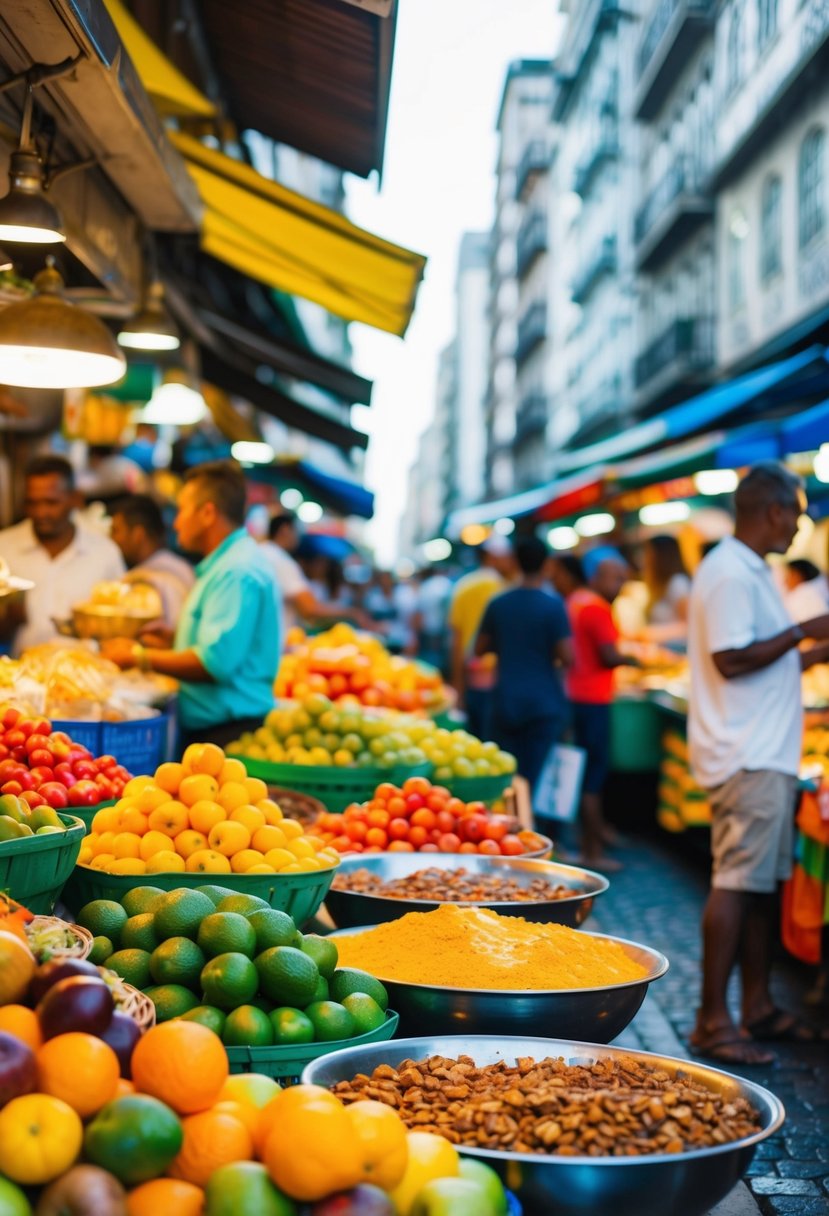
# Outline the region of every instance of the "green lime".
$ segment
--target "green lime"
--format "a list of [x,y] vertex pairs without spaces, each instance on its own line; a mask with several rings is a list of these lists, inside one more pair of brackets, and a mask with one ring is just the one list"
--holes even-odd
[[246,1213],[258,1216],[296,1216],[297,1208],[293,1201],[276,1188],[269,1176],[265,1166],[251,1161],[238,1161],[220,1167],[211,1174],[205,1190],[206,1205],[204,1211],[210,1216],[242,1216]]
[[150,965],[151,955],[147,951],[139,949],[124,949],[110,955],[106,962],[106,966],[117,973],[124,981],[140,989],[146,988],[151,982],[151,974]]
[[319,971],[313,960],[301,951],[292,947],[273,947],[259,954],[254,961],[259,977],[260,990],[276,1003],[300,1008],[309,1002],[315,991],[319,977]]
[[150,996],[156,1009],[156,1018],[159,1023],[182,1017],[187,1013],[198,1006],[198,998],[187,988],[181,985],[173,984],[159,985],[145,992]]
[[327,1042],[351,1038],[356,1034],[354,1020],[348,1010],[342,1005],[330,1000],[325,1000],[312,1003],[307,1006],[304,1012],[312,1023],[317,1041]]
[[123,896],[122,904],[129,918],[154,911],[155,907],[166,894],[162,889],[151,886],[139,886],[133,888]]
[[269,1016],[272,1027],[275,1044],[299,1044],[312,1042],[314,1038],[314,1027],[311,1021],[303,1012],[291,1007],[281,1007],[273,1010]]
[[121,904],[115,901],[102,899],[92,901],[83,906],[77,916],[77,923],[91,932],[95,936],[108,936],[116,947],[120,944],[120,935],[129,916]]
[[198,944],[208,957],[215,957],[220,954],[231,952],[240,953],[252,958],[256,952],[257,943],[255,931],[245,916],[234,912],[215,912],[202,920],[197,937]]
[[339,958],[336,944],[331,940],[316,934],[308,934],[302,936],[299,949],[314,960],[317,965],[320,975],[328,979],[333,975]]
[[256,936],[256,948],[257,954],[272,947],[283,946],[297,946],[299,936],[294,920],[284,911],[268,908],[254,911],[249,915],[249,923],[254,928]]
[[324,976],[320,975],[316,988],[309,1003],[329,999],[330,995],[329,982]]
[[494,1216],[506,1216],[509,1211],[509,1205],[504,1187],[496,1171],[486,1163],[473,1158],[461,1157],[459,1164],[459,1177],[477,1184],[482,1190],[485,1196],[489,1199]]
[[111,939],[105,936],[95,936],[93,940],[92,948],[88,956],[88,960],[95,965],[102,965],[114,951],[114,947]]
[[363,993],[371,996],[384,1012],[388,1007],[388,995],[382,983],[374,977],[363,971],[353,968],[343,968],[335,971],[329,982],[330,993],[332,1000],[342,1002],[345,997],[356,992]]
[[342,1004],[352,1017],[355,1027],[355,1034],[365,1034],[377,1029],[385,1023],[385,1012],[375,1000],[367,994],[357,992],[343,998]]
[[125,948],[139,948],[151,952],[159,945],[152,913],[144,912],[130,917],[125,923],[121,936],[121,945]]
[[202,920],[214,912],[214,906],[209,897],[193,889],[179,888],[166,894],[153,912],[155,928],[159,940],[180,936],[195,939]]
[[175,937],[168,939],[155,949],[150,958],[150,972],[153,980],[158,984],[180,984],[197,990],[201,973],[206,961],[205,955],[196,943],[185,937]]
[[208,896],[216,906],[225,898],[234,894],[232,889],[217,885],[207,884],[209,885],[200,885],[194,889]]
[[257,991],[259,980],[254,963],[243,954],[230,952],[218,956],[207,963],[201,973],[201,984],[205,1001],[222,1009],[234,1009],[251,1001]]
[[0,1213],[4,1216],[32,1216],[32,1208],[24,1192],[8,1179],[0,1177]]
[[274,1038],[272,1026],[267,1013],[251,1004],[247,1004],[238,1007],[227,1015],[225,1026],[221,1037],[226,1046],[241,1046],[260,1047],[272,1045]]
[[247,916],[258,910],[270,908],[267,901],[254,895],[233,893],[222,899],[215,908],[217,912],[232,912]]
[[206,1005],[198,1005],[181,1016],[181,1020],[194,1021],[209,1028],[217,1035],[221,1037],[225,1024],[225,1014],[214,1007]]
[[133,1186],[163,1174],[181,1149],[184,1136],[179,1119],[165,1104],[150,1096],[134,1094],[118,1098],[105,1105],[88,1126],[84,1138],[84,1152],[86,1159],[115,1175],[124,1185]]

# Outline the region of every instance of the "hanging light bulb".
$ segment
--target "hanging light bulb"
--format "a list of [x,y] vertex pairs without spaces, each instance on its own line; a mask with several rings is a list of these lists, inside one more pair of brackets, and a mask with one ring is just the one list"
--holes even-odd
[[125,371],[126,361],[110,331],[100,319],[63,299],[64,281],[51,263],[35,277],[33,297],[0,310],[0,383],[20,387],[60,389],[103,386],[119,380]]
[[4,249],[0,246],[0,273],[13,269],[13,261],[10,255],[8,255]]
[[31,244],[51,244],[64,242],[66,237],[60,212],[45,195],[44,167],[31,136],[32,96],[30,87],[27,92],[21,124],[19,148],[10,155],[9,174],[10,190],[0,201],[0,240]]
[[209,411],[203,395],[194,387],[190,378],[186,372],[180,369],[172,369],[165,374],[164,382],[156,388],[141,414],[140,421],[156,425],[186,426],[195,425],[205,418]]
[[119,344],[125,348],[148,351],[166,351],[178,349],[181,343],[178,330],[164,303],[164,288],[161,282],[153,281],[147,289],[142,307],[138,313],[122,327],[117,338]]

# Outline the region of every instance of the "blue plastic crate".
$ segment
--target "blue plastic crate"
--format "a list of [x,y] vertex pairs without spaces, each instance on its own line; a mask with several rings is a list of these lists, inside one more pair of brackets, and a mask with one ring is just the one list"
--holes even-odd
[[111,754],[134,775],[152,773],[170,755],[171,717],[167,712],[152,718],[120,722],[91,722],[62,720],[53,722],[53,727],[70,735],[73,740],[86,747],[95,755]]

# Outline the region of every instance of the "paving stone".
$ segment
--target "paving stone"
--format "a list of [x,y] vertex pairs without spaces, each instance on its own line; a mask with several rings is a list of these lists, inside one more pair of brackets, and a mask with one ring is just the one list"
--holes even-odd
[[777,1162],[777,1168],[781,1177],[798,1178],[822,1178],[826,1173],[826,1163],[819,1160],[782,1160]]
[[811,1216],[827,1216],[827,1205],[825,1199],[806,1199],[802,1197],[786,1196],[774,1196],[763,1201],[761,1211],[772,1216]]
[[795,1178],[785,1178],[769,1176],[754,1177],[751,1182],[751,1189],[756,1195],[769,1194],[808,1196],[818,1196],[821,1192],[815,1182],[809,1179]]

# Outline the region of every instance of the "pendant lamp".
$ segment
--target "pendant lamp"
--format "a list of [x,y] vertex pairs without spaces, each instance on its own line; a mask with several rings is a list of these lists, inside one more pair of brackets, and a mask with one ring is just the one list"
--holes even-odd
[[164,303],[164,287],[157,279],[148,286],[142,308],[130,321],[123,325],[118,335],[118,343],[124,348],[147,351],[167,351],[177,349],[180,345],[180,338],[177,328]]
[[43,164],[31,136],[32,93],[29,87],[25,100],[18,149],[11,154],[9,168],[10,191],[0,200],[0,240],[31,244],[54,244],[66,241],[60,212],[46,196]]
[[120,379],[126,368],[126,360],[110,331],[100,319],[63,299],[64,282],[57,270],[50,264],[34,278],[35,292],[31,298],[0,310],[0,383],[20,387],[57,389],[108,385]]

